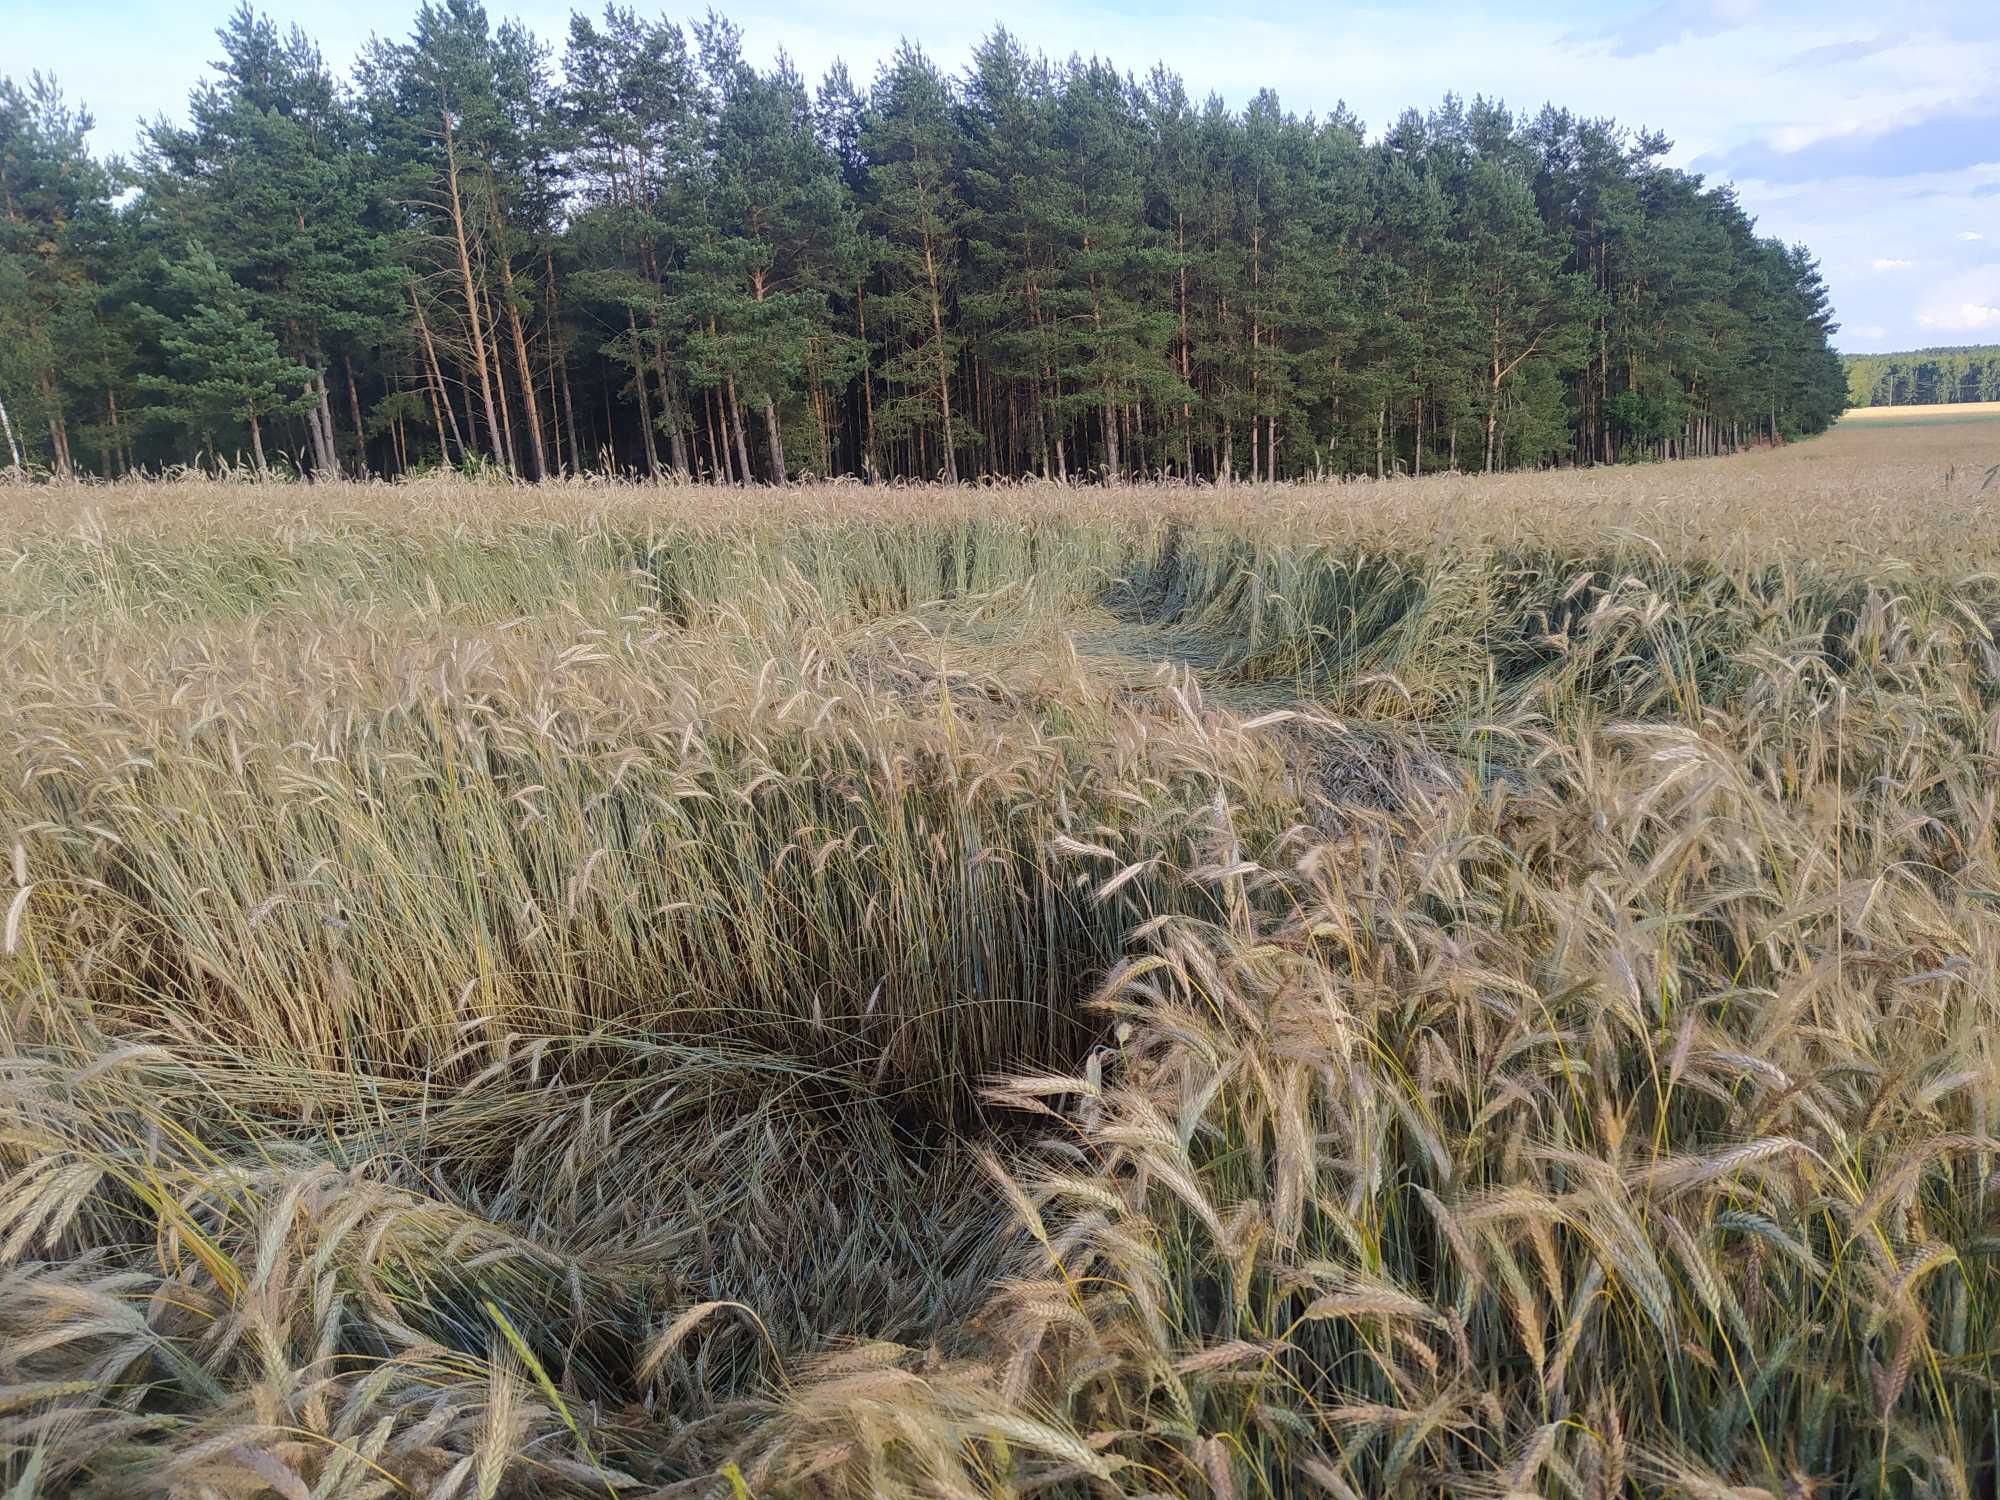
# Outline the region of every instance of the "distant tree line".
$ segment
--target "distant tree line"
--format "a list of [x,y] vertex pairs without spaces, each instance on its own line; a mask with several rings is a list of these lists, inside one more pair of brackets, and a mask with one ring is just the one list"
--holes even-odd
[[2000,346],[1956,346],[1928,348],[1906,352],[1846,356],[1849,405],[1857,407],[1940,404],[2000,401]]
[[573,18],[559,58],[517,22],[494,26],[474,0],[421,6],[405,39],[375,41],[342,80],[307,37],[243,7],[219,33],[222,57],[181,120],[152,123],[134,162],[91,157],[88,118],[43,77],[0,84],[0,383],[12,459],[63,474],[225,461],[331,477],[486,464],[528,477],[610,468],[757,481],[833,473],[922,477],[1172,475],[1213,479],[1474,469],[1710,454],[1825,428],[1847,400],[1824,284],[1808,252],[1760,236],[1730,191],[1661,164],[1667,140],[1550,108],[1529,119],[1482,100],[1405,114],[1373,140],[1347,111],[1298,116],[1266,91],[1240,110],[1193,98],[1164,68],[1139,79],[1097,59],[1051,62],[997,29],[957,75],[905,44],[864,89],[838,65],[814,88],[789,65],[751,66],[735,27],[714,15],[688,29],[620,8]]

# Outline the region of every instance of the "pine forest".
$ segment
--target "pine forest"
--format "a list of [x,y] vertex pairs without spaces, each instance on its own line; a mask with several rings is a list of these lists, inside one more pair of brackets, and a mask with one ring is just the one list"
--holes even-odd
[[717,15],[688,27],[618,8],[574,17],[559,45],[464,0],[442,0],[338,76],[306,34],[243,7],[219,31],[219,55],[180,119],[150,123],[132,160],[91,155],[91,115],[42,74],[0,83],[0,386],[11,462],[57,476],[224,469],[349,478],[490,467],[528,479],[595,471],[772,483],[810,477],[1250,480],[1488,470],[1711,454],[1823,430],[1848,400],[1823,284],[1809,251],[1762,238],[1730,190],[1665,165],[1665,137],[1547,107],[1532,115],[1455,97],[1372,129],[1346,111],[1300,116],[1267,91],[1235,109],[1160,68],[1137,75],[1100,58],[1055,60],[996,28],[958,72],[908,42],[869,80],[753,65],[740,30]]

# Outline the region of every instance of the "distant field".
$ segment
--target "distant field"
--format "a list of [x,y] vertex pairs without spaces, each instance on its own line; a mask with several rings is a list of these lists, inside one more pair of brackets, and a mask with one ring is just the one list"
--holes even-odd
[[1864,407],[1851,409],[1842,416],[1842,422],[1877,424],[1982,422],[2000,419],[2000,402]]
[[1733,458],[1599,470],[1276,487],[716,488],[574,484],[0,486],[0,1489],[11,1495],[932,1497],[1993,1494],[2000,1323],[2000,494],[1980,489],[2000,426],[1960,409],[1855,413],[1822,439]]

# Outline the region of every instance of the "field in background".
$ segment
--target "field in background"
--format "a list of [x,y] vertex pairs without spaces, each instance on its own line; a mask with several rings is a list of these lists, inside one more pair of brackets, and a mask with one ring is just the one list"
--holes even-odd
[[585,1495],[1975,1494],[1995,1484],[2000,1130],[2000,548],[1999,427],[1867,416],[1796,448],[1647,468],[1236,490],[403,486],[0,486],[0,832],[11,847],[0,958],[0,1486],[22,1495]]
[[1970,422],[1975,423],[2000,419],[2000,402],[1968,402],[1964,403],[1863,407],[1849,410],[1841,420],[1846,423],[1871,425],[1928,422],[1945,424]]

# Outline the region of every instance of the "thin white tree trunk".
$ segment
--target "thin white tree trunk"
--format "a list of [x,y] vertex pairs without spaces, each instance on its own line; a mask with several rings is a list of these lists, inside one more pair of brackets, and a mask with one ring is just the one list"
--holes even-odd
[[19,470],[22,466],[21,455],[4,401],[0,398],[0,430],[4,432],[10,456],[10,467]]

